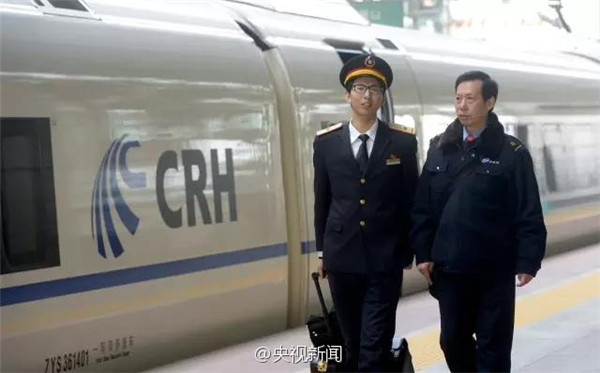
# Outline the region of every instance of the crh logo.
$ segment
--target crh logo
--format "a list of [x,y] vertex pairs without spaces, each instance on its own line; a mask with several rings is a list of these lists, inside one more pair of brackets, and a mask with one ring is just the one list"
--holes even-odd
[[[219,149],[210,149],[207,158],[201,149],[181,149],[180,157],[175,150],[166,150],[157,157],[155,187],[157,208],[166,226],[171,229],[180,229],[184,226],[183,215],[187,214],[187,227],[195,227],[199,224],[196,217],[198,207],[202,225],[220,224],[227,220],[223,210],[228,210],[230,222],[237,221],[237,210],[233,152],[231,148],[224,148],[219,157]],[[123,225],[132,236],[139,230],[140,220],[123,199],[119,186],[117,172],[128,187],[134,189],[146,187],[146,172],[134,173],[129,171],[126,161],[128,149],[141,146],[138,141],[126,140],[127,134],[113,141],[103,158],[95,180],[92,194],[91,223],[92,238],[96,241],[98,253],[107,259],[106,241],[109,245],[114,257],[118,257],[125,252],[115,226],[115,217],[118,216]],[[182,192],[185,196],[185,204],[177,206],[168,198],[169,194],[178,194]],[[171,183],[183,187],[167,190],[167,178],[171,179]],[[227,193],[227,204],[222,200]],[[212,205],[209,197],[212,195]]]
[[128,170],[126,162],[127,151],[133,147],[140,147],[139,141],[126,141],[127,134],[118,139],[113,141],[103,158],[94,183],[92,198],[91,221],[92,236],[96,241],[99,254],[103,257],[107,257],[103,232],[105,232],[114,257],[118,257],[124,252],[121,242],[115,229],[114,218],[111,212],[111,205],[113,206],[121,222],[132,236],[136,233],[140,224],[140,220],[131,210],[123,198],[120,191],[117,176],[117,171],[127,186],[131,188],[146,188],[146,173],[133,173]]

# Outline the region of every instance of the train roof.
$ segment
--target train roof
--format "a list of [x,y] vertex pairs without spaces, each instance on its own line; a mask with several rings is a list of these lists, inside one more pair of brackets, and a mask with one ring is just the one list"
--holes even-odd
[[524,71],[546,69],[550,73],[559,73],[598,80],[600,63],[594,55],[573,49],[567,51],[535,50],[512,47],[497,43],[474,40],[453,39],[447,36],[394,27],[370,24],[344,0],[331,0],[326,2],[311,0],[301,2],[285,0],[213,0],[197,2],[165,0],[150,1],[136,0],[72,0],[70,4],[82,4],[79,10],[56,8],[46,0],[3,0],[0,9],[27,12],[31,14],[63,15],[144,28],[157,28],[172,32],[195,33],[212,33],[239,37],[239,24],[249,25],[268,43],[273,46],[289,44],[302,45],[311,48],[328,48],[379,51],[404,54],[414,60],[436,60],[463,65],[496,67]]
[[226,0],[224,1],[242,3],[268,9],[280,13],[292,14],[300,16],[310,17],[362,25],[367,25],[370,23],[362,16],[345,0],[329,0],[325,1],[319,0],[305,0],[301,1],[293,0]]

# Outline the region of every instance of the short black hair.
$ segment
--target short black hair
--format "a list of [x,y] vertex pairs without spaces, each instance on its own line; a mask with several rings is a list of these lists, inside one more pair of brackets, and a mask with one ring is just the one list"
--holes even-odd
[[355,80],[359,78],[364,76],[368,77],[372,77],[375,78],[381,87],[382,88],[382,92],[385,93],[386,89],[386,86],[384,82],[379,79],[374,77],[370,75],[359,75],[361,76],[357,76],[351,79],[345,84],[345,88],[348,94],[349,93],[350,93],[354,84]]
[[492,79],[487,73],[480,71],[475,70],[473,71],[468,71],[462,74],[456,79],[455,86],[455,92],[456,92],[458,85],[465,81],[482,80],[482,96],[485,102],[486,101],[493,96],[497,100],[498,92],[498,86],[497,82]]

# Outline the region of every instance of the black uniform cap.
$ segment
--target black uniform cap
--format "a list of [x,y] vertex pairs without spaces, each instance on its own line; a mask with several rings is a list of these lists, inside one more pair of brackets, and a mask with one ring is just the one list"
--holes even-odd
[[393,74],[391,68],[387,62],[381,58],[374,55],[366,54],[362,54],[349,59],[343,66],[340,72],[339,77],[340,83],[345,87],[349,81],[360,76],[371,76],[376,78],[382,82],[386,88],[390,88],[393,78]]

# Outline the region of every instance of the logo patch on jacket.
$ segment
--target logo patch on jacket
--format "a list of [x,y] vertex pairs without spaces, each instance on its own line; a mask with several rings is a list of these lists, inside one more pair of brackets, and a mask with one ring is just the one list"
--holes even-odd
[[386,165],[389,166],[393,165],[397,165],[401,164],[401,160],[396,154],[392,153],[386,161]]
[[487,164],[485,163],[494,164],[500,164],[500,162],[498,161],[491,160],[488,158],[483,158],[481,161],[482,164]]

